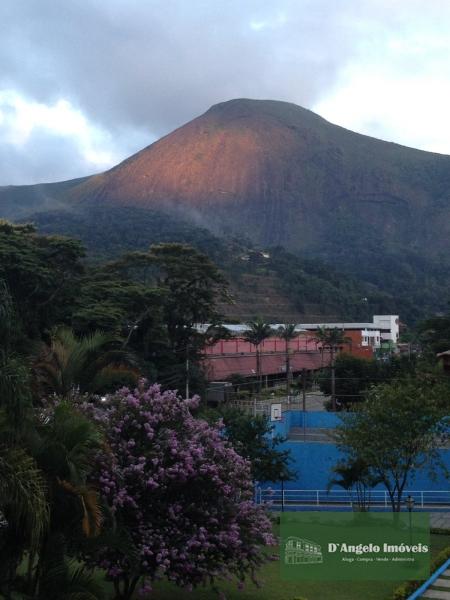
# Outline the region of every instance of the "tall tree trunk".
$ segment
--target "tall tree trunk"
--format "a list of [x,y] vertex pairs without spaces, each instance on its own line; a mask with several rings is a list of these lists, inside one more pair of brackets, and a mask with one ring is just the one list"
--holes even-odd
[[395,492],[394,492],[388,488],[388,492],[392,509],[392,512],[395,513],[399,512],[401,510],[398,508],[398,504]]

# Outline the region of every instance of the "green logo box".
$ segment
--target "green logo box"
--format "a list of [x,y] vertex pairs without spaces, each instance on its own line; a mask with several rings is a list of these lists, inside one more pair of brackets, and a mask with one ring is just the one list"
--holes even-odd
[[418,580],[428,578],[430,569],[430,542],[429,513],[419,512],[406,513],[358,512],[299,512],[282,513],[280,535],[280,557],[281,579],[292,581],[299,580],[342,581],[381,580]]

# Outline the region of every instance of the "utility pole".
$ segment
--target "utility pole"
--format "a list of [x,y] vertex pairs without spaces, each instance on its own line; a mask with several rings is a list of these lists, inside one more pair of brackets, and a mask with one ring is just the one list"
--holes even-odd
[[302,371],[302,392],[303,424],[303,433],[304,441],[306,441],[306,371],[305,367]]
[[256,347],[256,353],[257,375],[258,384],[257,382],[258,399],[260,397],[262,389],[262,382],[261,361],[261,357],[260,353],[259,346],[258,344]]
[[189,374],[190,376],[189,367],[189,345],[187,345],[186,348],[186,365],[185,363],[186,371],[186,399],[190,398],[189,397]]
[[336,413],[336,392],[335,369],[335,348],[332,344],[330,347],[331,355],[331,393],[332,411]]
[[292,374],[291,363],[290,358],[293,353],[292,349],[288,348],[288,341],[286,341],[286,358],[285,362],[286,366],[286,388],[287,396],[290,396],[291,392],[292,382]]

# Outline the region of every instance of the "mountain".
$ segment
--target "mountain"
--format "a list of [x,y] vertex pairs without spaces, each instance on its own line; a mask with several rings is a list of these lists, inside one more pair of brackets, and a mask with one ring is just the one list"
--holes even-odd
[[68,208],[67,195],[71,188],[75,187],[88,178],[79,178],[77,179],[61,182],[19,186],[0,186],[0,218],[9,219],[27,219],[30,215],[44,211],[65,210]]
[[37,186],[0,188],[0,216],[22,219],[38,211],[91,211],[93,206],[108,211],[114,206],[133,207],[160,213],[210,231],[217,236],[236,236],[250,241],[262,248],[281,246],[300,256],[320,258],[392,295],[418,306],[414,319],[421,311],[442,311],[450,298],[450,270],[449,249],[450,227],[450,157],[417,150],[357,134],[332,124],[308,110],[289,103],[240,99],[215,105],[202,115],[134,155],[107,172],[80,180]]

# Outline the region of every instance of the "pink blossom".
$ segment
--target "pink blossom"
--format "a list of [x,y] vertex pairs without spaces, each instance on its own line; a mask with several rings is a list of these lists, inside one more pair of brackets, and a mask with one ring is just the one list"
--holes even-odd
[[[104,430],[107,443],[97,457],[94,480],[113,515],[118,530],[125,530],[134,549],[132,554],[107,546],[87,558],[88,563],[106,570],[110,579],[119,581],[132,573],[137,573],[150,581],[163,575],[181,587],[196,587],[214,580],[235,577],[239,583],[247,573],[253,573],[267,558],[263,547],[274,543],[270,520],[264,508],[253,505],[253,487],[248,463],[233,450],[221,434],[221,427],[212,427],[207,422],[193,417],[190,410],[198,405],[198,397],[186,402],[173,392],[162,392],[159,385],[146,386],[142,381],[134,392],[124,388],[108,398],[103,407],[85,409]],[[146,595],[152,591],[146,582],[139,593]]]

